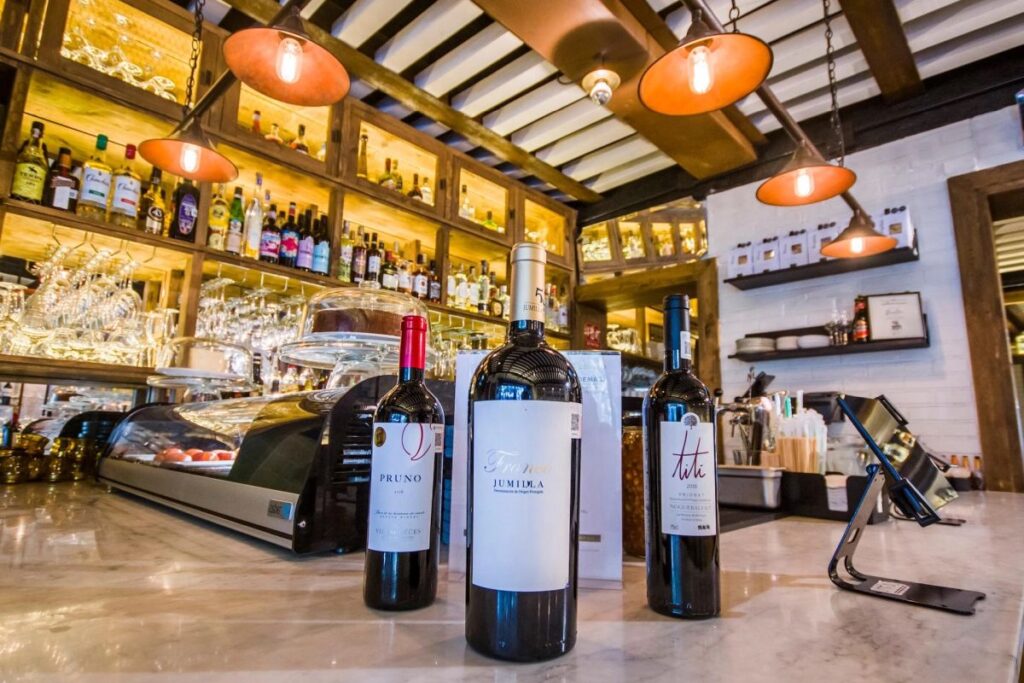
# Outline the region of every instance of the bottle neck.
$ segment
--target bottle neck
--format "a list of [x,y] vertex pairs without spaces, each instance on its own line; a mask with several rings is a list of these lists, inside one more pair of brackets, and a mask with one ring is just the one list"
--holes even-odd
[[684,309],[676,308],[666,308],[664,316],[665,353],[664,366],[665,372],[692,372],[692,353],[691,349],[689,311]]
[[422,382],[425,377],[425,372],[423,368],[405,367],[401,367],[399,371],[399,383],[405,384]]
[[425,326],[421,329],[408,327],[403,324],[400,343],[399,374],[399,381],[403,383],[423,380],[426,361],[426,343],[427,331]]
[[512,290],[510,312],[509,339],[528,337],[544,338],[545,307],[544,284],[544,264],[535,260],[523,260],[512,263]]

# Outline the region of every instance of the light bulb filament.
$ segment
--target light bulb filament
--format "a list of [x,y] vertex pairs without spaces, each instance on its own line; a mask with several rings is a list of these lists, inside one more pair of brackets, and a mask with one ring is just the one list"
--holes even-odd
[[190,143],[185,143],[182,147],[180,158],[180,165],[183,170],[188,173],[193,173],[198,170],[200,163],[201,151],[199,147]]
[[692,91],[697,94],[707,94],[713,86],[713,78],[710,51],[706,45],[698,45],[691,50],[687,58],[688,66],[689,85]]
[[294,38],[284,35],[278,48],[276,62],[276,74],[283,82],[291,84],[296,83],[302,74],[303,49],[302,44]]
[[797,173],[794,190],[797,197],[805,198],[811,196],[815,188],[814,177],[803,168]]

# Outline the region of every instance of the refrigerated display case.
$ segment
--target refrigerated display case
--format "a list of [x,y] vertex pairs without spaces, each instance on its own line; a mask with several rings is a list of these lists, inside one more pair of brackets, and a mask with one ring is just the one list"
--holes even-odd
[[[178,405],[150,405],[135,410],[118,427],[99,463],[98,479],[116,489],[154,501],[239,532],[302,553],[332,550],[347,552],[364,548],[369,497],[372,414],[380,397],[395,384],[395,376],[381,376],[365,380],[349,390],[342,389]],[[454,385],[450,382],[429,380],[428,385],[447,411],[453,411]]]

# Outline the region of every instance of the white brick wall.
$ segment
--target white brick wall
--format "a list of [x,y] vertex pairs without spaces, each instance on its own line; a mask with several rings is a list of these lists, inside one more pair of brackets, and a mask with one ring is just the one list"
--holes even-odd
[[[735,352],[735,339],[750,333],[823,324],[828,321],[833,304],[851,311],[854,295],[920,290],[933,344],[926,349],[766,362],[758,368],[777,376],[772,388],[814,391],[840,390],[857,395],[886,394],[910,421],[911,428],[937,453],[980,453],[980,448],[957,258],[946,181],[948,177],[1023,159],[1020,123],[1014,106],[851,155],[846,163],[859,175],[854,194],[870,213],[896,204],[908,205],[919,236],[920,261],[743,292],[720,281],[720,334],[725,398],[730,399],[745,389],[748,364],[725,357]],[[751,241],[832,220],[845,227],[851,213],[840,199],[800,208],[774,208],[757,203],[754,184],[711,195],[707,201],[710,255],[719,258],[720,279],[725,279],[728,250],[738,242]]]

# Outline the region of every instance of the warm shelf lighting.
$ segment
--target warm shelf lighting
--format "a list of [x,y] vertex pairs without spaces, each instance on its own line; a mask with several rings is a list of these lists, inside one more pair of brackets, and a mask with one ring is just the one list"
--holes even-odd
[[695,12],[689,30],[678,46],[663,55],[647,69],[640,79],[639,98],[646,107],[656,112],[669,115],[694,115],[718,110],[733,104],[757,89],[769,74],[773,60],[771,48],[759,38],[743,33],[715,33],[702,20],[700,12]]
[[874,225],[870,218],[862,211],[858,209],[854,213],[848,226],[832,241],[822,247],[821,254],[831,258],[853,258],[869,256],[882,253],[894,249],[898,241],[891,237],[880,234],[874,229]]
[[856,179],[855,173],[846,167],[829,163],[805,141],[801,141],[789,162],[777,173],[759,186],[756,193],[757,199],[763,203],[778,206],[796,206],[819,202],[844,193],[852,187]]
[[328,51],[313,41],[305,31],[297,9],[293,9],[282,21],[271,27],[259,27],[238,31],[227,38],[222,48],[229,69],[244,83],[255,90],[278,101],[299,106],[327,106],[340,100],[349,92],[350,80],[345,67]]
[[206,135],[196,118],[185,129],[167,138],[151,139],[142,142],[138,148],[139,153],[150,163],[168,173],[198,182],[226,183],[234,180],[238,175],[237,167],[228,159],[217,151],[212,142]]

